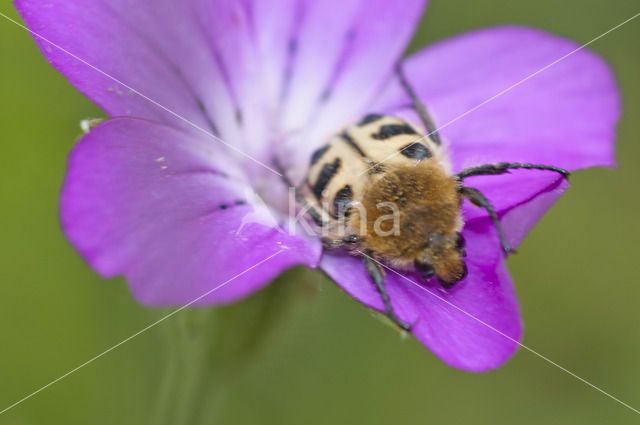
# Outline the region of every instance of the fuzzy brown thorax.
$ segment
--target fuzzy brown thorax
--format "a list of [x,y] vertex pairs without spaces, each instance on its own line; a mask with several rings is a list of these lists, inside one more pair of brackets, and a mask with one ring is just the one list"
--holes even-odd
[[349,218],[350,226],[363,232],[360,247],[397,268],[410,269],[416,268],[425,270],[432,269],[433,273],[446,282],[456,282],[465,273],[458,232],[462,229],[462,220],[460,214],[460,195],[458,189],[458,182],[450,176],[435,161],[424,161],[417,164],[394,168],[374,179],[366,186],[361,201],[361,209]]

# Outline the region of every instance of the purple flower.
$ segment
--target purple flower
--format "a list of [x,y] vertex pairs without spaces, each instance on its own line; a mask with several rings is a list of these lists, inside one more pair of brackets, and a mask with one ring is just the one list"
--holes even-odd
[[[384,307],[360,260],[344,254],[323,253],[320,240],[300,232],[288,233],[282,223],[287,212],[285,184],[264,166],[278,155],[296,182],[304,177],[311,153],[333,133],[370,111],[398,115],[419,123],[393,71],[420,18],[425,1],[349,0],[309,0],[239,1],[197,0],[144,2],[131,0],[16,0],[16,5],[29,28],[46,39],[35,37],[47,60],[111,117],[85,135],[72,152],[61,197],[62,223],[66,235],[90,265],[104,277],[124,275],[138,301],[155,306],[186,304],[235,276],[234,280],[198,301],[204,305],[232,302],[263,287],[285,269],[295,265],[321,268],[359,302],[381,311]],[[477,164],[505,161],[549,164],[572,170],[594,166],[613,166],[614,127],[620,112],[615,80],[602,60],[586,50],[578,51],[473,111],[468,111],[576,49],[577,44],[530,28],[502,27],[471,32],[436,44],[410,56],[405,63],[406,75],[428,107],[446,140],[454,171]],[[450,366],[478,372],[499,366],[515,352],[522,330],[517,301],[494,227],[485,210],[463,203],[468,276],[449,291],[423,283],[410,274],[387,273],[385,282],[394,310],[404,322],[413,323],[413,335]],[[557,173],[517,170],[503,176],[473,177],[473,184],[491,200],[499,214],[510,246],[516,247],[540,217],[569,185]],[[233,148],[209,137],[205,132],[216,134]]]

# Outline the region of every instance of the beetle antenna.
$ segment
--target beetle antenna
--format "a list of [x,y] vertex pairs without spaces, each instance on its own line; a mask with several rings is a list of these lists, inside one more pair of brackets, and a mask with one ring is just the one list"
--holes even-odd
[[405,75],[402,61],[399,61],[396,66],[396,71],[400,83],[412,101],[414,107],[427,131],[427,135],[438,145],[440,145],[441,141],[435,125],[431,117],[426,108],[425,104],[420,100],[415,91],[409,83]]

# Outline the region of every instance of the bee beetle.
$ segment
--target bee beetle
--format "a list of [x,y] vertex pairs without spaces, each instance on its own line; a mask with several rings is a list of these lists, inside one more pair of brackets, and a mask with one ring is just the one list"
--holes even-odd
[[478,165],[454,174],[436,129],[425,107],[407,81],[400,63],[395,69],[400,83],[410,98],[428,134],[425,134],[417,127],[397,117],[377,114],[370,114],[346,128],[313,153],[307,177],[301,187],[295,188],[277,163],[286,183],[295,191],[296,199],[323,230],[328,230],[328,236],[323,238],[325,250],[346,247],[353,254],[362,257],[368,274],[383,299],[387,316],[402,329],[410,331],[410,326],[399,319],[394,312],[384,286],[384,273],[381,263],[400,270],[418,272],[425,281],[434,278],[445,288],[450,288],[466,276],[465,242],[461,232],[464,224],[461,212],[462,199],[466,198],[474,205],[486,209],[497,230],[502,248],[507,255],[511,250],[505,238],[495,210],[487,198],[477,189],[464,185],[464,179],[471,176],[504,174],[513,169],[536,169],[556,172],[568,179],[568,171],[554,166],[506,162]]

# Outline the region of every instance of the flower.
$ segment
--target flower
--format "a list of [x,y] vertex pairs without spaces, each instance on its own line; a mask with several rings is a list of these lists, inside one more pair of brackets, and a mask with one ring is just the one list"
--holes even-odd
[[[142,2],[131,1],[17,0],[15,4],[49,62],[110,116],[80,140],[71,155],[61,197],[61,218],[64,232],[83,257],[102,277],[124,275],[138,301],[155,306],[186,304],[208,292],[198,305],[229,303],[260,289],[285,269],[297,264],[321,268],[354,298],[371,308],[383,310],[382,302],[359,259],[342,254],[323,253],[319,238],[283,231],[286,189],[279,177],[266,168],[275,155],[286,163],[294,181],[302,180],[311,154],[332,133],[368,112],[396,114],[418,123],[393,71],[421,15],[425,1],[347,0],[336,1],[290,0],[259,1],[201,0]],[[613,166],[613,136],[619,113],[619,100],[613,76],[600,58],[571,42],[531,28],[500,27],[476,31],[441,42],[411,55],[405,62],[406,75],[428,106],[446,141],[455,172],[470,165],[502,161],[546,163],[572,170],[594,166]],[[514,353],[523,330],[515,293],[494,228],[485,211],[465,203],[463,207],[469,276],[447,292],[423,285],[410,274],[387,273],[385,284],[396,313],[404,322],[413,323],[412,333],[448,365],[475,372],[498,367]],[[495,204],[510,245],[515,247],[569,185],[554,172],[517,170],[503,176],[474,177],[473,183]],[[214,140],[204,132],[214,133],[226,143]],[[210,291],[229,279],[235,279],[218,290]]]

